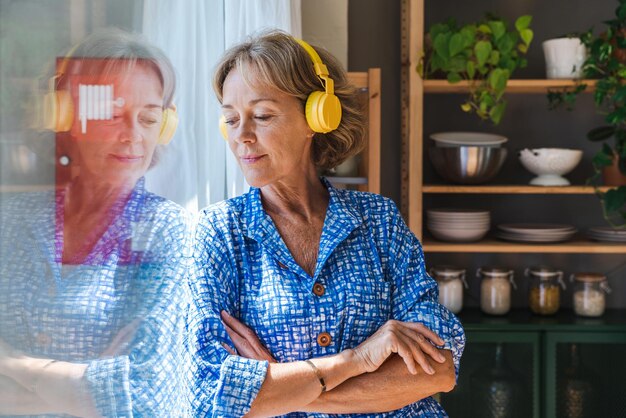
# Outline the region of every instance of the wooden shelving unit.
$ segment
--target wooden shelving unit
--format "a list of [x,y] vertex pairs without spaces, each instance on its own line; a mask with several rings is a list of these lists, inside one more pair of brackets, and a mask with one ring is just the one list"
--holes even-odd
[[[424,194],[457,194],[544,195],[592,195],[597,191],[593,187],[580,185],[561,187],[544,187],[524,185],[446,185],[424,184],[423,170],[425,157],[424,148],[424,122],[423,118],[424,94],[458,94],[467,93],[469,84],[466,80],[452,84],[445,80],[424,80],[415,72],[424,43],[424,14],[425,0],[402,0],[402,53],[403,61],[401,90],[402,94],[402,132],[403,136],[402,179],[402,210],[410,228],[423,243],[424,252],[474,253],[585,253],[626,254],[626,245],[620,244],[595,242],[583,239],[571,242],[543,245],[510,243],[493,239],[489,239],[475,243],[462,244],[438,242],[428,238],[424,239],[423,204]],[[550,90],[577,86],[576,80],[518,79],[508,81],[506,92],[510,94],[544,94]],[[596,84],[594,80],[580,80],[587,85],[585,92],[593,92]],[[601,187],[599,191],[606,191],[608,187]]]

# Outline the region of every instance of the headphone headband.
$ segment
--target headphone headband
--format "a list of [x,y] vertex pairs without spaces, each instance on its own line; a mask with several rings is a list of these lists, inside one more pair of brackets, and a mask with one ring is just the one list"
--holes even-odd
[[301,39],[294,38],[303,48],[308,54],[311,58],[313,62],[314,70],[317,75],[322,81],[322,83],[325,88],[326,93],[330,94],[334,94],[334,84],[333,80],[329,76],[329,72],[327,67],[322,61],[319,55],[315,49],[308,43]]

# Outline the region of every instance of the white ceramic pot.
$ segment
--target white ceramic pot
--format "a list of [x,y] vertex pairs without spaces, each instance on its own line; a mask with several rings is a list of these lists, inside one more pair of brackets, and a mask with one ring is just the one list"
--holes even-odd
[[559,38],[555,39],[547,40],[542,43],[546,64],[547,79],[570,79],[582,77],[582,67],[586,59],[586,49],[579,38]]

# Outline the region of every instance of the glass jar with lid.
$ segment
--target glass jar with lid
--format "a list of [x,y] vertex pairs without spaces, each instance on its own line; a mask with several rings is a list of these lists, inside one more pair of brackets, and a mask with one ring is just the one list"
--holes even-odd
[[511,286],[516,290],[516,285],[514,281],[514,272],[509,269],[497,267],[482,267],[477,270],[476,275],[482,278],[481,285],[481,296],[480,300],[481,310],[487,314],[496,315],[504,315],[510,310],[511,304]]
[[466,269],[445,265],[435,266],[430,269],[429,274],[437,281],[439,289],[439,303],[443,305],[452,312],[456,314],[462,310],[463,304],[463,287],[468,288],[465,278]]
[[530,267],[525,270],[525,276],[529,278],[529,306],[532,312],[539,315],[550,315],[554,314],[559,310],[560,304],[560,289],[565,290],[565,284],[563,281],[563,272],[549,267],[537,266],[539,267]]
[[570,276],[570,280],[574,281],[573,298],[573,302],[574,310],[577,315],[589,317],[597,317],[603,315],[605,308],[605,294],[611,292],[605,275],[598,273],[575,273]]

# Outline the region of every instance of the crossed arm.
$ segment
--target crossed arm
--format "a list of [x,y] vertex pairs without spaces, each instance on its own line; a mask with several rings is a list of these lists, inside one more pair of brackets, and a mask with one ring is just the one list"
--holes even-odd
[[[447,392],[455,386],[455,371],[450,351],[437,349],[429,341],[443,345],[442,341],[431,331],[419,324],[391,320],[364,342],[353,350],[346,350],[334,356],[313,359],[327,383],[327,392],[320,395],[320,384],[311,368],[302,362],[278,364],[256,336],[253,331],[231,316],[222,314],[224,324],[239,356],[270,361],[266,378],[247,416],[251,417],[274,415],[295,411],[329,413],[369,413],[384,412],[398,409],[438,392]],[[293,392],[293,387],[299,388],[292,396],[286,397],[285,393]],[[236,353],[231,347],[225,347],[232,354]]]

